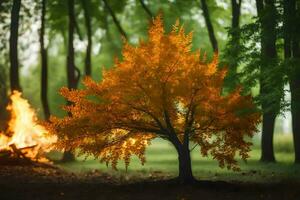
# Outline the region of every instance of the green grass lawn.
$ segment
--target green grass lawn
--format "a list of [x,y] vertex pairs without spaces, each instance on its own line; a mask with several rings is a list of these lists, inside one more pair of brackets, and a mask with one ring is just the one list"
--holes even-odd
[[[192,153],[192,163],[194,175],[199,179],[206,180],[218,180],[248,182],[268,182],[291,181],[296,181],[300,180],[300,165],[294,165],[293,162],[294,157],[292,143],[292,135],[278,135],[275,136],[274,143],[277,162],[276,164],[259,163],[260,151],[258,141],[258,139],[254,139],[254,145],[250,154],[250,157],[247,162],[239,161],[240,163],[241,171],[237,172],[225,169],[221,169],[218,165],[218,163],[210,158],[202,157],[200,154],[199,149],[195,148]],[[98,170],[101,172],[108,173],[118,177],[150,177],[154,174],[158,174],[166,176],[173,177],[177,175],[178,165],[176,151],[168,142],[158,139],[153,141],[151,146],[147,149],[146,154],[147,161],[143,167],[137,158],[133,158],[127,171],[125,169],[124,164],[121,160],[118,165],[118,171],[112,170],[110,166],[108,168],[105,163],[101,163],[93,158],[89,158],[84,161],[84,158],[79,157],[76,162],[58,165],[69,171],[76,172],[86,172],[94,170]]]

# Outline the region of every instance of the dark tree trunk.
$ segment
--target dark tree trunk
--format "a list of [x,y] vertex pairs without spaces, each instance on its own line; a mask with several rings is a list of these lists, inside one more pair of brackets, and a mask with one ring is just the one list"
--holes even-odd
[[232,10],[232,28],[234,29],[239,28],[240,17],[240,13],[242,0],[231,0]]
[[[68,17],[69,21],[68,40],[68,46],[67,65],[67,80],[68,88],[71,89],[76,89],[79,81],[80,75],[80,71],[76,68],[75,63],[74,48],[73,43],[74,37],[75,21],[74,4],[74,0],[68,0]],[[75,160],[75,159],[74,155],[70,152],[66,151],[63,156],[62,160],[63,162],[67,162]],[[72,104],[70,103],[72,102],[67,102],[68,105]]]
[[[292,124],[293,128],[294,150],[295,148],[295,163],[300,163],[300,41],[299,36],[295,36],[293,39],[293,55],[295,59],[297,62],[295,65],[290,77],[291,101],[291,102]],[[300,25],[299,21],[300,19],[300,9],[298,8],[297,22],[295,26],[297,32],[294,33],[299,33]]]
[[190,152],[188,147],[183,145],[181,145],[176,148],[177,149],[179,165],[179,175],[178,177],[180,182],[183,183],[191,183],[195,181],[192,171],[191,161]]
[[262,130],[261,147],[262,145],[261,152],[261,161],[266,162],[275,162],[275,159],[273,147],[273,137],[274,127],[276,115],[272,113],[264,113],[263,116]]
[[274,62],[277,58],[276,41],[277,37],[276,32],[276,27],[277,13],[275,5],[274,0],[264,0],[266,1],[257,0],[256,3],[259,20],[261,24],[262,29],[261,38],[261,65],[260,70],[261,74],[260,81],[260,94],[262,102],[261,103],[263,112],[262,135],[261,150],[262,148],[261,161],[268,162],[274,162],[275,158],[273,148],[273,139],[275,120],[277,115],[279,111],[280,103],[280,98],[273,97],[271,98],[267,96],[273,91],[280,86],[272,84],[264,77],[268,75],[273,76],[270,72],[273,67],[275,66]]
[[40,44],[41,64],[41,99],[44,112],[44,116],[46,120],[48,120],[50,116],[50,112],[48,100],[48,95],[47,97],[48,91],[48,71],[47,54],[47,50],[45,47],[44,41],[45,27],[46,4],[47,3],[46,0],[42,0],[42,5],[41,20],[40,39]]
[[85,65],[85,75],[87,76],[91,76],[91,58],[92,40],[92,36],[91,21],[88,6],[88,1],[84,0],[81,0],[81,1],[83,8],[85,19],[85,24],[87,33],[87,37],[88,41],[86,50]]
[[291,105],[292,123],[292,127],[294,144],[295,154],[295,163],[300,163],[300,118],[300,75],[300,71],[298,68],[298,71],[297,78],[291,78],[290,82],[291,96]]
[[125,39],[127,39],[127,35],[123,28],[122,27],[115,14],[107,1],[108,0],[103,0],[104,4],[106,8],[110,14],[112,18],[120,33],[124,38],[125,36]]
[[153,14],[152,13],[145,3],[144,0],[139,0],[141,5],[147,14],[148,14],[149,18],[153,18]]
[[10,72],[10,85],[11,91],[16,90],[21,91],[21,88],[19,78],[19,71],[18,52],[18,39],[19,19],[19,15],[21,4],[21,0],[14,0],[11,12],[11,21],[10,34],[9,49],[10,65],[11,63]]
[[74,0],[68,0],[68,17],[69,21],[68,40],[68,46],[67,65],[67,80],[68,88],[73,89],[77,88],[78,80],[78,74],[76,74],[76,69],[74,57],[74,47],[73,43],[74,37],[75,19],[74,8]]
[[294,142],[295,156],[295,163],[300,163],[300,103],[300,59],[299,36],[296,34],[300,32],[299,28],[300,24],[299,21],[300,13],[297,14],[300,10],[296,8],[296,0],[285,0],[284,3],[284,53],[286,61],[293,60],[289,76],[289,80],[291,95],[291,104],[292,124],[293,138]]
[[212,45],[214,52],[218,52],[218,44],[215,34],[213,26],[211,20],[208,8],[206,1],[207,0],[201,0],[201,3],[204,17],[208,32],[210,41]]
[[179,172],[178,177],[178,181],[183,184],[187,184],[195,182],[195,179],[192,172],[191,160],[189,147],[189,143],[188,134],[185,134],[185,138],[183,143],[180,142],[175,133],[174,133],[170,135],[170,140],[171,142],[174,146],[177,152],[178,156],[179,167],[178,170]]

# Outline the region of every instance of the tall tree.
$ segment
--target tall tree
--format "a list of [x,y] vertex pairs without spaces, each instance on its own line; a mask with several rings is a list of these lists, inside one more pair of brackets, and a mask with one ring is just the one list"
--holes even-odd
[[10,67],[10,85],[11,91],[16,90],[21,91],[21,88],[19,78],[19,70],[18,51],[18,41],[19,23],[19,19],[21,3],[21,0],[13,0],[13,4],[11,12],[11,17],[10,34],[9,47]]
[[300,27],[299,19],[300,21],[300,13],[299,4],[297,8],[297,0],[283,0],[284,14],[283,18],[284,26],[283,24],[284,36],[284,55],[286,63],[289,68],[289,75],[288,73],[291,96],[291,103],[292,123],[292,127],[294,143],[295,155],[295,163],[300,163],[300,102],[300,37],[299,39],[300,30],[299,25]]
[[47,0],[42,0],[41,5],[42,3],[41,18],[40,38],[40,45],[41,65],[41,99],[44,112],[44,118],[48,120],[50,116],[50,112],[48,100],[48,70],[47,53],[47,49],[45,46],[44,36],[45,34],[45,24],[46,8]]
[[[64,149],[78,150],[82,153],[92,154],[116,168],[118,160],[123,160],[128,167],[131,155],[136,155],[140,158],[141,162],[145,162],[145,149],[153,138],[159,137],[168,141],[173,145],[177,152],[178,158],[179,182],[186,183],[194,181],[192,170],[190,152],[190,141],[201,147],[201,155],[206,156],[210,153],[214,159],[218,160],[221,167],[226,167],[233,170],[238,169],[238,164],[235,158],[237,154],[244,160],[248,157],[251,143],[247,142],[243,136],[252,136],[260,120],[260,114],[255,112],[251,96],[241,96],[239,87],[227,96],[221,95],[225,70],[218,69],[218,56],[214,57],[210,63],[204,63],[199,54],[191,51],[191,34],[187,35],[177,23],[169,34],[165,34],[163,24],[158,16],[150,27],[148,42],[141,42],[137,47],[128,43],[124,45],[122,61],[116,62],[114,67],[105,74],[102,82],[95,82],[91,78],[84,80],[85,88],[81,90],[71,90],[62,87],[61,94],[74,104],[65,109],[73,113],[72,117],[58,118],[52,118],[50,123],[46,123],[50,133],[56,134],[58,138],[57,147]],[[91,101],[89,97],[94,97],[95,101]]]
[[213,52],[218,52],[218,44],[215,34],[214,30],[210,16],[210,15],[206,0],[201,0],[201,5],[203,13],[203,14],[207,28],[209,36],[210,41],[213,49],[215,51]]
[[87,76],[91,76],[91,59],[92,41],[92,34],[91,19],[89,11],[89,1],[83,0],[81,0],[81,2],[83,9],[84,13],[85,23],[87,34],[87,39],[88,41],[86,50],[85,65],[85,75]]
[[[80,77],[80,73],[79,69],[75,66],[74,43],[73,45],[74,39],[74,33],[76,21],[75,16],[74,7],[74,0],[68,0],[68,45],[67,66],[67,84],[69,89],[75,89],[77,88]],[[67,162],[75,160],[75,159],[74,155],[70,152],[68,151],[64,152],[64,153],[62,161]],[[72,103],[68,101],[67,104],[69,105]],[[69,115],[71,115],[70,112]]]
[[261,28],[261,52],[260,59],[261,57],[260,66],[260,93],[261,105],[263,112],[262,130],[261,147],[261,161],[268,162],[275,162],[275,159],[273,147],[273,140],[275,120],[280,108],[280,98],[271,96],[272,92],[277,90],[281,92],[282,88],[278,88],[278,84],[281,77],[275,77],[272,71],[276,68],[277,64],[277,51],[276,47],[277,33],[276,27],[278,14],[276,9],[274,0],[256,0],[256,4],[259,21]]
[[103,0],[105,7],[108,11],[112,18],[115,25],[117,26],[118,30],[122,36],[126,38],[127,39],[128,39],[127,35],[120,23],[116,16],[114,12],[107,1],[108,0]]

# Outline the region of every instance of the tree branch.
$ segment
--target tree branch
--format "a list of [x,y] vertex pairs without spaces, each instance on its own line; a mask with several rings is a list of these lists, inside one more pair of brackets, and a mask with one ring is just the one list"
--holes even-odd
[[153,16],[153,15],[151,11],[147,6],[144,1],[145,0],[139,0],[140,3],[145,11],[152,20]]
[[218,44],[215,34],[214,30],[210,17],[208,7],[206,1],[207,0],[201,0],[201,3],[204,17],[206,25],[208,30],[210,42],[211,42],[214,52],[218,52]]
[[126,32],[124,30],[121,25],[112,9],[108,3],[107,0],[103,0],[104,4],[106,8],[109,12],[112,17],[113,20],[119,31],[121,35],[125,37],[125,39],[128,39]]

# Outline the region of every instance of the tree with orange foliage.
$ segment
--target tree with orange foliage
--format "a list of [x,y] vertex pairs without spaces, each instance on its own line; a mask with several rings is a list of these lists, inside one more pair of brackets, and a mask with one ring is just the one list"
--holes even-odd
[[170,33],[165,34],[161,17],[156,17],[148,32],[149,37],[148,41],[141,41],[137,47],[125,43],[122,53],[124,59],[116,61],[113,68],[104,72],[102,81],[96,82],[89,78],[84,79],[85,88],[81,90],[62,88],[61,93],[67,100],[74,103],[63,108],[73,114],[60,119],[52,116],[50,122],[46,124],[50,132],[58,137],[56,148],[74,151],[75,149],[82,153],[95,156],[115,168],[119,160],[124,160],[127,168],[130,162],[130,156],[137,155],[143,164],[145,160],[144,153],[151,140],[157,137],[163,138],[173,144],[178,154],[179,168],[179,180],[184,183],[194,180],[191,167],[190,148],[190,142],[199,146],[202,156],[210,155],[219,162],[220,167],[225,167],[235,170],[239,169],[235,157],[237,153],[244,161],[248,156],[251,143],[246,141],[245,137],[252,137],[260,120],[260,114],[256,112],[251,96],[242,96],[240,87],[228,95],[222,95],[223,80],[226,74],[226,69],[218,70],[218,58],[216,54],[210,63],[206,63],[204,59],[200,59],[200,52],[191,52],[192,34],[185,34],[183,29],[177,21]]

